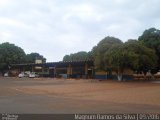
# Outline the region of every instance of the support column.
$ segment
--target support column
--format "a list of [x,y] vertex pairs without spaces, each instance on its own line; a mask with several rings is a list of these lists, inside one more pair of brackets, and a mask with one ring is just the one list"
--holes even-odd
[[54,76],[56,79],[56,73],[57,75],[56,70],[56,65],[54,68]]
[[74,74],[73,73],[73,69],[71,65],[70,70],[70,75]]
[[67,68],[67,75],[69,79],[70,77],[70,69],[71,65],[69,63],[69,66]]
[[42,66],[42,71],[44,74],[44,66]]
[[30,71],[34,72],[34,66],[31,66],[31,67],[32,70]]
[[94,78],[95,74],[95,70],[93,66],[92,68],[92,78]]
[[87,79],[88,77],[88,65],[89,64],[85,63],[85,75]]
[[72,74],[72,67],[70,63],[69,66],[67,68],[67,73],[69,79]]

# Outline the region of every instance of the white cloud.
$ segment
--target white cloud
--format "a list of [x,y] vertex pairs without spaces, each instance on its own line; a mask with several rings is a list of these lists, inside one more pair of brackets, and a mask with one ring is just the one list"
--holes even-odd
[[69,6],[68,5],[67,10],[64,15],[63,18],[64,21],[72,21],[73,19],[77,19],[82,22],[87,22],[94,21],[99,22],[103,19],[103,15],[96,10],[98,9],[95,5],[87,3],[83,4],[85,3],[76,5]]
[[28,28],[28,26],[22,22],[20,21],[7,18],[0,17],[0,25],[7,26],[15,27],[20,28]]
[[114,36],[119,38],[124,41],[128,39],[132,38],[136,39],[146,29],[150,27],[155,27],[159,29],[160,23],[159,24],[160,16],[159,14],[160,8],[159,6],[160,2],[159,0],[133,0],[107,0],[80,0],[82,1],[74,0],[67,0],[69,1],[61,0],[22,0],[0,0],[0,43],[8,41],[14,43],[19,46],[23,48],[27,53],[34,52],[38,52],[46,57],[48,61],[61,61],[64,55],[84,50],[88,51],[102,39],[106,36]]
[[1,41],[4,42],[7,40],[8,42],[12,37],[11,33],[7,32],[0,31]]
[[10,0],[0,0],[0,6],[4,6],[9,4],[10,2]]

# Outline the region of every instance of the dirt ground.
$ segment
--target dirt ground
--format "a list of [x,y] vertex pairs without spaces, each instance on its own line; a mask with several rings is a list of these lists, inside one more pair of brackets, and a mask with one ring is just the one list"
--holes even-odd
[[121,82],[108,80],[104,81],[92,80],[83,80],[65,79],[43,78],[33,78],[35,79],[27,78],[8,78],[0,77],[0,113],[160,113],[160,82],[129,82]]

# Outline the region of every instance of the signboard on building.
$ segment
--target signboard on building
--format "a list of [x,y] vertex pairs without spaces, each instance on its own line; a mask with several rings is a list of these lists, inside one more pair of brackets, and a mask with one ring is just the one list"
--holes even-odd
[[35,61],[36,64],[41,64],[42,62],[43,61],[38,59],[36,60]]

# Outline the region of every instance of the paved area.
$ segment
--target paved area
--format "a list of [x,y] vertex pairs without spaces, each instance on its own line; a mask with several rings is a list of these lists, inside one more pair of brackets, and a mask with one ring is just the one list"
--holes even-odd
[[128,82],[106,81],[84,80],[63,79],[43,78],[37,78],[33,79],[27,78],[8,78],[0,77],[0,113],[160,113],[160,82]]

